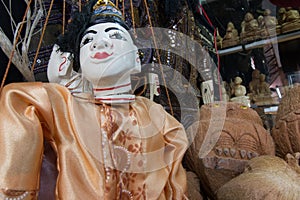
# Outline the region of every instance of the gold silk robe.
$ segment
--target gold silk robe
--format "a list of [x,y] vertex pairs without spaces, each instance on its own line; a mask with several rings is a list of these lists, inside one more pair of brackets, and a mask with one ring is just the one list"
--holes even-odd
[[187,139],[183,126],[169,114],[159,105],[143,97],[137,97],[133,103],[113,105],[96,104],[83,98],[74,97],[65,87],[52,83],[14,83],[5,86],[2,92],[0,102],[0,196],[6,195],[11,196],[18,194],[24,199],[36,198],[34,192],[38,193],[40,171],[43,152],[43,139],[49,140],[57,155],[57,168],[59,172],[56,187],[56,199],[74,200],[79,199],[109,199],[185,199],[186,189],[186,174],[181,164],[182,158],[188,145]]

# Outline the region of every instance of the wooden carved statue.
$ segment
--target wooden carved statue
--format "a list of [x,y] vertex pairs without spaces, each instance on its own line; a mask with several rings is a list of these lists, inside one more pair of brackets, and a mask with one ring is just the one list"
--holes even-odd
[[252,79],[250,83],[249,84],[249,88],[250,92],[248,95],[253,103],[259,106],[265,105],[269,105],[278,104],[278,101],[274,98],[272,97],[272,93],[270,87],[270,85],[266,82],[265,78],[266,78],[265,74],[260,73],[260,71],[256,69],[252,73]]
[[283,23],[282,22],[281,31],[283,33],[285,33],[293,31],[298,30],[300,29],[300,17],[299,10],[291,7],[287,7],[286,10],[285,15],[285,19]]
[[267,36],[275,36],[277,32],[276,31],[276,27],[277,29],[278,22],[275,16],[271,16],[271,11],[269,9],[265,9],[264,14],[263,12],[263,16],[266,32],[267,30]]
[[265,95],[269,95],[271,94],[270,85],[266,82],[265,77],[265,75],[264,74],[260,74],[259,78],[260,82],[258,86],[259,95],[260,94]]
[[200,120],[187,129],[187,133],[191,144],[186,154],[185,162],[188,168],[199,176],[202,188],[210,199],[215,199],[215,194],[220,187],[230,180],[243,172],[246,165],[252,158],[263,155],[275,155],[275,150],[273,141],[270,135],[263,126],[262,122],[256,111],[248,107],[238,103],[229,102],[222,104],[215,103],[203,105],[200,110]]
[[225,81],[223,81],[221,85],[221,89],[222,99],[220,100],[228,102],[230,98],[230,93],[229,89],[230,91],[229,84]]
[[241,24],[241,34],[240,32],[241,41],[246,42],[252,41],[260,38],[258,21],[255,19],[252,13],[248,12],[247,14],[246,12],[244,19]]
[[287,153],[292,153],[300,152],[300,94],[300,86],[296,85],[288,91],[283,97],[279,105],[278,111],[276,117],[275,126],[272,130],[272,134],[276,147],[276,153],[279,157],[284,158]]
[[277,32],[278,24],[278,22],[275,16],[271,16],[271,12],[269,9],[265,9],[263,13],[263,15],[258,16],[257,20],[259,25],[260,33],[261,37],[264,38],[272,36],[276,36]]
[[256,69],[252,72],[252,79],[250,83],[249,84],[249,89],[250,93],[255,95],[258,94],[258,86],[260,82],[260,77],[259,79],[260,73],[260,71]]
[[278,9],[277,16],[278,23],[281,27],[283,25],[286,20],[286,9],[283,7],[282,7]]
[[238,32],[233,23],[232,22],[228,22],[225,36],[223,37],[222,46],[224,48],[231,46],[235,46],[235,45],[239,44],[240,41]]
[[300,154],[298,153],[294,155],[289,154],[285,157],[287,161],[275,156],[262,156],[252,159],[249,163],[244,172],[227,183],[220,188],[217,193],[217,199],[220,200],[239,200],[237,199],[250,200],[296,200],[300,199],[300,169],[299,162]]
[[240,103],[246,106],[249,106],[250,108],[250,101],[248,96],[246,96],[247,90],[246,92],[246,88],[243,84],[242,86],[242,79],[239,77],[235,77],[234,81],[234,85],[232,87],[232,93],[233,97],[231,98],[230,99],[231,102],[235,102]]

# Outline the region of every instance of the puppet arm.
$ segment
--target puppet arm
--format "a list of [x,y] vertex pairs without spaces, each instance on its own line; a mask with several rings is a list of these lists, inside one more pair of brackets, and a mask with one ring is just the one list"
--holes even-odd
[[50,104],[46,90],[42,87],[43,83],[14,83],[8,85],[3,88],[0,99],[0,111],[1,109],[0,121],[0,197],[11,199],[34,199],[37,197],[37,193],[39,186],[39,180],[43,151],[43,141],[44,137],[52,137],[44,134],[50,133],[49,128],[51,125],[52,114]]

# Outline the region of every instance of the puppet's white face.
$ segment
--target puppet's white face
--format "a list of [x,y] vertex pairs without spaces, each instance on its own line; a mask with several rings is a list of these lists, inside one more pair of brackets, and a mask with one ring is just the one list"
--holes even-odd
[[96,87],[101,87],[109,85],[116,85],[123,80],[128,78],[131,74],[140,72],[140,62],[136,46],[134,44],[130,35],[126,29],[116,23],[100,23],[102,24],[97,24],[90,27],[85,31],[80,44],[80,64],[83,76],[88,80]]

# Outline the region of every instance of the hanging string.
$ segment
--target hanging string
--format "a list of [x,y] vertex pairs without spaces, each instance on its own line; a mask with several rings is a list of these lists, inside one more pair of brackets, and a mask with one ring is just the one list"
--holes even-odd
[[81,0],[78,0],[78,8],[79,12],[81,12],[81,8],[82,4],[81,6]]
[[27,5],[27,7],[24,14],[20,27],[18,31],[16,39],[15,38],[14,42],[11,54],[10,53],[9,61],[7,65],[5,73],[3,78],[2,81],[0,89],[0,94],[4,86],[6,78],[7,78],[8,74],[8,72],[10,68],[15,51],[18,41],[21,35],[21,32],[23,28],[28,11],[30,9],[30,5],[32,1],[33,0],[30,0]]
[[65,30],[65,16],[66,4],[65,0],[63,0],[63,22],[62,27],[63,25],[62,30],[62,34],[64,34]]
[[119,0],[116,0],[116,6],[118,9],[118,6]]
[[148,85],[144,84],[142,90],[140,92],[136,93],[135,93],[138,88],[141,84],[141,80],[142,78],[144,83],[146,83],[147,80],[145,79],[147,79],[146,76],[141,77],[133,76],[132,75],[132,80],[137,81],[137,82],[132,90],[136,95],[137,96],[141,96],[144,92],[145,94],[146,88],[147,90],[147,86]]
[[136,33],[135,22],[135,18],[134,11],[133,2],[134,1],[130,0],[131,12],[132,19],[132,23],[134,35],[136,38]]
[[124,20],[125,18],[125,0],[122,0],[122,13]]
[[147,0],[144,0],[144,4],[146,8],[147,15],[149,20],[149,24],[150,26],[151,32],[153,39],[154,45],[156,50],[158,62],[160,66],[160,69],[162,74],[161,78],[162,76],[163,84],[164,84],[167,97],[169,106],[170,106],[170,111],[172,116],[174,116],[174,114],[170,98],[165,78],[163,71],[162,64],[161,65],[160,55],[158,51],[158,47],[157,45],[155,36],[152,23],[150,14],[147,2]]
[[36,53],[34,59],[31,69],[31,72],[33,72],[36,62],[41,46],[45,32],[51,12],[53,5],[54,0],[52,0],[50,6],[45,22],[39,42]]
[[212,23],[210,19],[204,9],[202,5],[203,4],[199,4],[200,10],[204,15],[206,19],[210,25],[212,28],[213,26],[214,32],[214,47],[216,51],[217,60],[218,72],[218,82],[219,90],[220,100],[222,101],[223,98],[222,97],[221,79],[220,74],[220,57],[218,52],[217,43],[217,30]]
[[221,102],[223,99],[222,92],[222,88],[221,88],[222,86],[220,74],[220,57],[218,52],[217,41],[217,29],[214,29],[214,45],[216,52],[217,59],[218,73],[219,93]]

